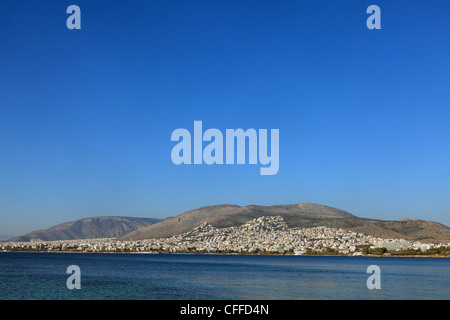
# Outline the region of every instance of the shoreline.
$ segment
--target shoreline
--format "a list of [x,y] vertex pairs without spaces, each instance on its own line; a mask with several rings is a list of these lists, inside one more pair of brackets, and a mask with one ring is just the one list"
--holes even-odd
[[348,255],[344,254],[340,255],[336,254],[304,254],[300,255],[292,254],[288,254],[270,253],[266,254],[238,253],[225,253],[191,252],[193,253],[185,252],[179,252],[175,253],[165,252],[100,252],[78,251],[36,251],[28,250],[30,251],[22,250],[2,250],[0,253],[52,253],[56,254],[63,253],[86,254],[130,254],[153,255],[210,255],[233,256],[277,256],[316,257],[363,257],[386,258],[398,257],[399,258],[450,258],[450,256],[442,255],[390,255]]

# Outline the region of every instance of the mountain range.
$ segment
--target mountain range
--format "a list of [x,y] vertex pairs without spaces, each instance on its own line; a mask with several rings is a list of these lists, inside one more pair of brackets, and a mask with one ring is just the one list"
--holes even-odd
[[154,238],[164,238],[190,231],[206,222],[215,227],[221,228],[241,225],[253,219],[263,216],[282,216],[289,227],[299,227],[306,228],[320,226],[324,226],[349,230],[383,238],[400,238],[411,241],[418,240],[425,242],[450,242],[450,228],[437,222],[414,219],[390,220],[383,220],[357,217],[346,211],[324,205],[311,203],[299,203],[286,205],[262,206],[256,205],[242,206],[228,204],[209,206],[187,211],[174,217],[164,219],[121,217],[103,217],[89,218],[61,224],[48,229],[35,231],[9,240],[11,241],[50,240],[62,240],[115,237],[121,240],[138,240]]
[[281,216],[293,226],[302,226],[304,221],[308,221],[312,219],[323,221],[333,219],[350,218],[354,216],[346,211],[318,204],[306,203],[287,205],[264,206],[252,205],[243,207],[232,204],[209,206],[185,212],[175,217],[167,219],[157,224],[139,229],[128,234],[121,238],[124,240],[138,240],[150,238],[159,238],[168,237],[189,231],[201,224],[206,222],[215,227],[221,228],[225,227],[238,226],[258,217],[265,216]]
[[37,230],[8,240],[11,241],[20,241],[25,242],[37,240],[49,241],[62,240],[87,239],[102,238],[114,238],[123,236],[137,229],[142,228],[161,221],[163,219],[147,218],[124,217],[106,216],[98,217],[87,218],[75,221],[62,223],[47,229]]

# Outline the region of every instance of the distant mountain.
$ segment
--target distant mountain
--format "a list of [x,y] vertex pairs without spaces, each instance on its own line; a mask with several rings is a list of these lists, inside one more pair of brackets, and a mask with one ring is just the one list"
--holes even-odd
[[9,239],[15,236],[11,235],[6,235],[0,234],[0,241],[3,240]]
[[206,222],[215,227],[224,227],[239,226],[253,219],[263,216],[282,216],[289,227],[296,227],[307,228],[319,226],[326,226],[359,232],[382,238],[401,238],[407,240],[420,240],[426,242],[450,242],[450,228],[439,223],[414,219],[403,219],[399,221],[390,221],[362,218],[357,217],[343,210],[319,204],[307,203],[267,206],[261,206],[253,205],[241,207],[234,204],[209,206],[185,212],[179,215],[133,231],[120,238],[124,240],[137,240],[153,238],[164,238],[190,231]]
[[206,222],[216,227],[224,227],[237,226],[245,223],[253,219],[263,216],[274,216],[278,215],[282,216],[287,220],[295,221],[305,219],[334,219],[351,218],[355,216],[345,211],[324,205],[308,203],[300,203],[299,204],[266,206],[261,206],[253,205],[242,207],[234,204],[209,206],[185,212],[175,217],[167,219],[154,225],[148,226],[132,232],[121,238],[124,240],[137,240],[151,238],[157,238],[168,237],[189,231],[198,226]]
[[161,219],[147,218],[121,217],[109,216],[105,216],[103,217],[97,217],[87,218],[75,221],[60,224],[47,229],[39,230],[28,233],[21,236],[10,239],[9,241],[21,241],[42,240],[46,241],[61,240],[87,239],[120,237],[135,230],[161,221]]
[[371,235],[384,238],[401,238],[413,241],[450,243],[450,229],[448,226],[435,222],[416,219],[404,219],[396,221],[389,221],[366,219],[358,218],[362,220],[354,224],[355,226],[344,228],[346,229]]
[[96,238],[118,238],[122,240],[138,240],[154,238],[164,238],[188,232],[205,223],[218,228],[237,226],[244,224],[251,220],[264,216],[282,216],[288,227],[310,228],[320,226],[324,226],[354,231],[382,238],[401,238],[407,240],[420,240],[424,242],[439,242],[450,243],[450,228],[440,223],[415,219],[404,219],[396,221],[390,221],[357,217],[350,213],[339,209],[319,204],[307,203],[298,204],[265,206],[252,205],[243,207],[231,204],[209,206],[185,212],[177,216],[165,219],[122,217],[93,217],[60,224],[48,229],[34,231],[12,239],[8,241],[55,240],[89,239]]

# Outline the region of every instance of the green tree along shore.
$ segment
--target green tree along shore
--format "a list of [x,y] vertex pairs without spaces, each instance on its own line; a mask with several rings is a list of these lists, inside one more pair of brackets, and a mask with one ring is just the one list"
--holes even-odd
[[[425,251],[421,251],[420,249],[409,249],[396,251],[394,250],[389,250],[384,247],[375,248],[371,248],[368,246],[361,246],[354,252],[359,252],[363,256],[429,256],[450,257],[450,247],[446,247],[442,246],[438,248],[429,249]],[[308,250],[305,255],[339,255],[341,256],[352,255],[354,254],[346,254],[340,253],[333,249],[328,248],[321,252],[316,252]]]

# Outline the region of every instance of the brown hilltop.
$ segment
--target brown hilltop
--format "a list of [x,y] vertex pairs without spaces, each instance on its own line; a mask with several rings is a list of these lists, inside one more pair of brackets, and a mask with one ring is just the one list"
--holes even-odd
[[137,240],[153,238],[163,238],[168,237],[189,231],[198,226],[206,222],[216,227],[224,227],[237,226],[255,218],[263,216],[272,216],[279,215],[284,217],[288,220],[309,219],[338,219],[355,217],[347,212],[342,210],[319,204],[305,203],[286,205],[264,206],[252,205],[242,207],[231,204],[209,206],[185,212],[175,217],[167,219],[156,224],[139,229],[121,238],[123,240]]
[[190,231],[206,222],[215,227],[219,228],[242,225],[250,220],[263,216],[282,216],[289,227],[297,227],[306,228],[324,226],[354,231],[382,238],[401,238],[407,240],[420,240],[424,242],[450,242],[450,228],[440,223],[413,219],[404,219],[397,221],[389,221],[357,217],[343,210],[319,204],[309,203],[299,203],[299,204],[264,206],[255,205],[243,206],[228,204],[203,207],[198,209],[187,211],[175,217],[164,220],[158,223],[141,228],[123,236],[120,240],[138,240],[154,238],[164,238]]
[[9,240],[10,241],[19,241],[26,242],[34,240],[42,240],[46,241],[63,240],[88,239],[101,238],[111,238],[120,237],[135,230],[152,224],[161,221],[161,219],[127,217],[106,216],[102,217],[95,217],[62,223],[47,229],[37,230]]
[[382,238],[400,238],[411,241],[418,240],[425,242],[437,242],[450,243],[450,228],[440,223],[413,219],[405,219],[394,221],[361,218],[339,209],[319,204],[309,203],[300,203],[298,204],[263,206],[257,205],[241,206],[230,204],[208,206],[185,212],[175,217],[164,219],[121,217],[94,217],[63,223],[47,229],[34,231],[19,237],[14,238],[9,241],[54,240],[65,240],[103,238],[118,238],[122,240],[138,240],[156,238],[164,238],[187,232],[205,223],[220,228],[242,225],[253,219],[265,216],[281,216],[289,227],[309,228],[313,227],[324,226],[354,231]]

